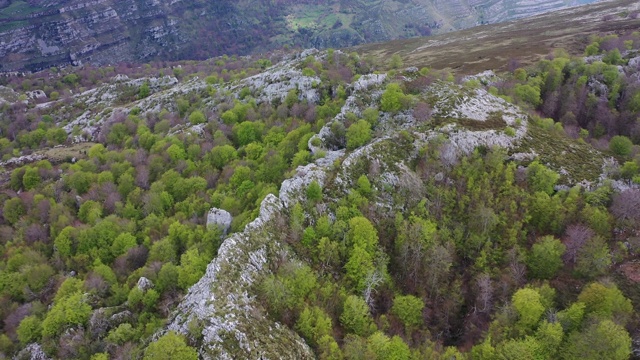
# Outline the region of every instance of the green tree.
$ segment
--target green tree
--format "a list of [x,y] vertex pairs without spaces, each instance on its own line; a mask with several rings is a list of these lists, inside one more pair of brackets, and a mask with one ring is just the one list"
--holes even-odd
[[42,332],[43,336],[52,337],[58,335],[66,327],[72,325],[83,325],[88,321],[92,311],[91,306],[87,304],[84,296],[80,291],[63,298],[59,299],[57,295],[53,306],[42,323]]
[[18,339],[23,346],[28,344],[39,340],[41,336],[41,331],[42,331],[40,319],[36,315],[31,315],[26,317],[21,321],[19,326],[16,332],[18,337]]
[[372,255],[359,245],[356,245],[352,251],[348,261],[345,266],[346,272],[346,278],[350,281],[357,291],[363,291],[366,287],[366,281],[368,276],[375,271],[375,267]]
[[137,242],[136,237],[129,233],[122,233],[116,237],[111,245],[111,252],[114,258],[126,253],[128,250],[133,248],[137,246]]
[[538,352],[543,359],[556,359],[561,344],[563,340],[564,334],[563,327],[560,322],[550,323],[544,320],[538,328],[535,335],[536,339],[540,345]]
[[371,140],[371,126],[367,121],[363,120],[358,120],[349,127],[346,133],[347,144],[347,148],[351,150],[359,147],[364,145]]
[[512,298],[512,303],[519,316],[518,323],[523,330],[530,330],[537,324],[545,310],[545,309],[541,301],[539,292],[530,288],[522,288],[515,292]]
[[554,190],[554,187],[560,176],[558,174],[536,161],[533,161],[527,168],[527,179],[531,190],[535,192],[540,191],[544,192],[549,195],[553,194]]
[[314,203],[318,202],[322,200],[322,189],[318,182],[314,180],[308,185],[306,192],[307,199],[313,203]]
[[30,167],[26,167],[23,178],[22,182],[25,190],[30,190],[34,188],[40,184],[41,180],[41,179],[38,168]]
[[230,145],[221,145],[213,148],[210,152],[207,157],[210,163],[216,168],[221,169],[233,160],[237,158],[237,154],[235,148]]
[[146,82],[140,86],[138,93],[138,98],[141,99],[148,97],[150,93],[150,89],[149,84],[150,83]]
[[340,316],[340,324],[349,332],[361,336],[366,337],[376,330],[376,328],[370,313],[369,308],[364,299],[354,295],[350,295],[345,300],[342,313]]
[[545,236],[537,241],[533,246],[527,258],[527,264],[532,276],[539,279],[551,279],[563,265],[562,256],[567,248],[562,243],[562,242],[552,236]]
[[21,199],[17,197],[15,197],[8,200],[4,203],[3,210],[3,216],[5,220],[12,224],[16,223],[25,213],[26,215],[26,210],[23,203]]
[[330,336],[332,331],[332,322],[330,317],[320,308],[315,306],[310,308],[306,307],[302,312],[295,326],[296,330],[305,338],[309,344],[315,347],[319,345],[322,338],[326,336]]
[[574,268],[577,274],[586,278],[593,278],[607,273],[612,263],[612,257],[608,245],[602,236],[596,235],[587,240],[586,244],[578,250],[575,268]]
[[540,94],[540,89],[538,86],[534,86],[527,84],[517,84],[514,89],[516,98],[532,105],[537,108],[542,102]]
[[381,95],[380,110],[387,112],[395,112],[400,111],[402,107],[404,94],[400,87],[397,83],[391,83],[387,85],[385,92]]
[[233,127],[233,132],[236,138],[238,145],[242,146],[247,145],[253,142],[259,141],[261,137],[262,131],[256,122],[246,121],[238,124]]
[[178,335],[174,332],[168,332],[156,341],[151,343],[144,352],[144,360],[198,360],[198,355],[195,349],[187,345],[183,337]]
[[184,253],[181,257],[179,270],[178,271],[178,285],[183,289],[187,289],[194,284],[203,276],[209,261],[204,256],[199,253],[198,249],[194,248]]
[[610,139],[609,145],[609,149],[615,154],[619,156],[628,156],[632,152],[633,144],[630,139],[625,136],[615,136]]
[[581,332],[575,332],[570,335],[562,352],[563,359],[570,360],[599,360],[603,359],[616,360],[624,360],[629,359],[631,352],[631,339],[627,331],[622,327],[609,320],[602,320],[602,321],[591,325]]
[[206,123],[207,120],[205,116],[201,111],[197,110],[196,110],[189,115],[189,121],[192,125],[196,125]]
[[423,322],[422,312],[425,306],[424,302],[419,298],[412,295],[403,296],[399,295],[394,298],[394,300],[391,312],[398,317],[409,331],[420,326]]
[[587,285],[578,296],[578,301],[584,303],[586,312],[600,317],[609,318],[616,318],[619,322],[624,322],[629,319],[633,312],[633,307],[630,300],[625,297],[615,284],[604,284],[598,282]]
[[378,241],[378,235],[377,231],[371,222],[366,218],[362,216],[357,216],[349,219],[349,230],[347,234],[347,245],[351,248],[360,247],[369,254],[373,255],[377,249]]

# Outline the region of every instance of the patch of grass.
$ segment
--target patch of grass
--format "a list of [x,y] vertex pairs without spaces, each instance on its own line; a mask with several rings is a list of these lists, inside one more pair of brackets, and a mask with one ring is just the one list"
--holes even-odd
[[527,134],[519,146],[514,152],[534,152],[539,154],[539,159],[543,164],[547,164],[554,170],[559,172],[562,169],[566,170],[567,174],[561,174],[560,182],[568,185],[572,185],[583,180],[593,181],[597,181],[601,172],[601,168],[604,160],[604,155],[589,145],[579,140],[575,140],[568,137],[555,131],[550,131],[533,125],[529,126]]
[[0,19],[12,19],[25,17],[30,14],[41,11],[43,8],[36,6],[31,5],[25,1],[11,1],[10,5],[0,10]]

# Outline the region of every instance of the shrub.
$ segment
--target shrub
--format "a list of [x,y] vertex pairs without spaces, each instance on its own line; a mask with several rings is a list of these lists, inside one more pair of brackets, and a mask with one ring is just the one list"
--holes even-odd
[[609,145],[609,149],[615,154],[619,156],[629,156],[632,150],[633,144],[630,139],[625,136],[614,136],[610,141]]

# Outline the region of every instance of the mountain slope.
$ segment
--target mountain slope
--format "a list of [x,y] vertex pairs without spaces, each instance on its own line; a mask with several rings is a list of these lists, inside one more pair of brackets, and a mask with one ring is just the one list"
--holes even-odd
[[589,41],[589,36],[601,33],[635,31],[640,25],[640,4],[633,0],[614,0],[554,12],[512,22],[483,26],[448,34],[358,46],[353,49],[365,56],[381,59],[390,59],[392,55],[397,54],[403,59],[406,66],[429,67],[440,69],[447,68],[461,74],[473,74],[487,70],[506,70],[509,63],[515,61],[514,66],[530,64],[549,54],[553,49],[562,48],[576,55],[582,52]]
[[53,66],[87,62],[104,65],[126,61],[131,62],[179,59],[201,59],[224,54],[247,54],[276,48],[285,44],[304,47],[344,47],[358,44],[446,32],[470,27],[483,23],[492,23],[532,15],[592,1],[562,0],[529,1],[517,0],[437,1],[433,0],[401,1],[387,0],[376,1],[368,0],[332,1],[320,4],[313,2],[263,1],[141,1],[124,2],[111,0],[83,1],[58,1],[4,1],[0,6],[0,71],[44,69]]

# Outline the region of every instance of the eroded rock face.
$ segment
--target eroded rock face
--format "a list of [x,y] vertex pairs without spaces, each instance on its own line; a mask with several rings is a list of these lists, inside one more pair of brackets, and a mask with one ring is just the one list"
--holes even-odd
[[28,345],[13,358],[19,360],[51,360],[45,353],[40,344],[36,343],[33,343]]
[[137,283],[137,285],[138,289],[144,292],[145,291],[153,288],[154,286],[153,282],[145,277],[140,277]]
[[213,208],[208,212],[206,224],[208,228],[211,227],[216,226],[222,230],[224,236],[226,235],[231,225],[233,219],[231,214],[225,210],[216,208]]
[[[81,65],[87,63],[103,65],[132,61],[187,59],[201,59],[224,54],[247,54],[281,47],[281,37],[304,47],[339,48],[365,43],[447,32],[485,23],[492,23],[524,17],[562,8],[597,1],[593,0],[483,0],[465,1],[461,0],[404,2],[385,0],[374,6],[367,2],[355,2],[345,6],[302,4],[295,2],[280,2],[276,4],[246,0],[180,1],[51,0],[40,2],[30,1],[31,7],[18,15],[1,12],[11,2],[0,0],[0,14],[14,21],[5,23],[0,35],[0,71],[39,70],[60,65]],[[319,11],[318,18],[312,19],[309,25],[294,29],[284,22],[271,20],[292,16],[300,11],[300,6],[314,6],[314,12]],[[331,26],[322,26],[323,16],[336,13],[354,18],[350,24],[344,24],[339,20]]]
[[199,322],[202,326],[202,346],[199,350],[200,356],[205,359],[314,359],[313,353],[301,337],[285,326],[269,319],[256,301],[252,288],[259,278],[269,272],[268,266],[269,256],[284,249],[280,242],[279,234],[271,227],[271,223],[279,212],[283,211],[282,201],[273,195],[268,195],[262,202],[259,217],[249,224],[243,232],[234,234],[225,240],[219,250],[218,255],[209,265],[204,276],[193,286],[178,307],[174,317],[167,329],[189,335],[189,325],[192,321]]

